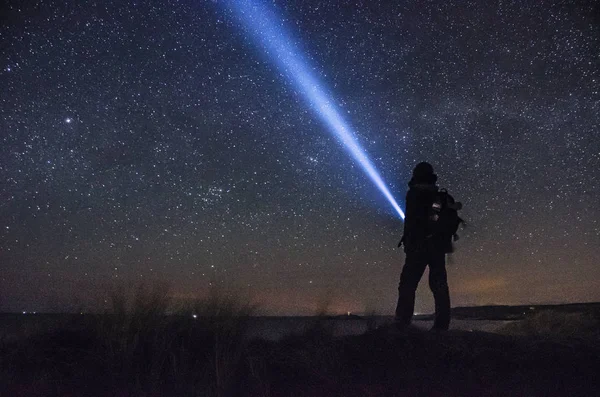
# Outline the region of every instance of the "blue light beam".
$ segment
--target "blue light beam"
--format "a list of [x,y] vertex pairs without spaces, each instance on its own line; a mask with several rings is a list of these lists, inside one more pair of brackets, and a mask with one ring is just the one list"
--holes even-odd
[[350,127],[341,114],[309,67],[307,62],[300,56],[298,50],[280,22],[276,23],[278,19],[274,13],[257,1],[251,0],[226,0],[231,5],[230,9],[234,12],[245,27],[263,47],[268,56],[272,59],[283,73],[288,76],[296,88],[304,97],[319,117],[327,126],[331,133],[342,142],[347,150],[390,203],[403,221],[404,213],[388,189],[383,180],[352,132]]

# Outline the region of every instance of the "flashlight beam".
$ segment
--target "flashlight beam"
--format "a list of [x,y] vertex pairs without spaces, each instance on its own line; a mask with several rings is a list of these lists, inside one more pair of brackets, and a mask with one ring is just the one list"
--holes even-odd
[[390,192],[383,180],[352,132],[350,126],[343,118],[341,114],[309,67],[307,62],[303,60],[291,37],[277,20],[278,20],[272,11],[254,0],[228,0],[231,9],[257,41],[262,44],[264,50],[280,69],[290,80],[307,101],[312,109],[327,126],[329,130],[344,146],[349,153],[373,182],[399,215],[402,220],[406,216]]

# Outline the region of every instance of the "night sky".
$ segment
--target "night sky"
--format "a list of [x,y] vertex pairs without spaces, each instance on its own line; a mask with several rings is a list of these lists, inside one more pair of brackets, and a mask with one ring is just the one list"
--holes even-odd
[[[229,2],[194,0],[168,1],[15,1],[2,5],[0,36],[0,311],[47,311],[101,308],[112,286],[159,280],[170,283],[175,298],[203,295],[216,286],[254,296],[265,314],[314,314],[324,303],[334,313],[375,311],[392,314],[404,255],[396,248],[403,226],[393,209],[235,15]],[[600,301],[600,5],[591,1],[358,1],[268,1],[341,111],[402,207],[412,167],[424,159],[434,164],[441,185],[464,203],[463,216],[468,223],[448,266],[452,305],[555,303]],[[425,277],[417,295],[417,311],[432,311],[432,301]]]

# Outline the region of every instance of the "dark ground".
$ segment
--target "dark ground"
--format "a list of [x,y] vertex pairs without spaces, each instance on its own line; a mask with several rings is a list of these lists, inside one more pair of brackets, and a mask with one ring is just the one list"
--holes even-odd
[[414,329],[400,333],[390,326],[379,327],[360,335],[334,336],[326,318],[299,335],[288,336],[276,341],[242,338],[248,324],[243,319],[230,317],[190,319],[186,317],[134,317],[99,316],[84,327],[57,327],[51,331],[1,343],[0,348],[1,371],[0,396],[374,396],[593,396],[600,390],[600,343],[597,306],[588,306],[575,310],[529,310],[523,320],[498,333],[458,331],[430,332]]

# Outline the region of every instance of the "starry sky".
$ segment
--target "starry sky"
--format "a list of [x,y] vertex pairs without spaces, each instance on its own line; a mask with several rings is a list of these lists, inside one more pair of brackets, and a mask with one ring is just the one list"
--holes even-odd
[[[394,210],[305,102],[303,96],[260,47],[225,2],[198,0],[142,1],[15,1],[3,2],[0,15],[0,311],[68,311],[101,307],[112,285],[159,281],[169,283],[174,297],[186,299],[218,287],[252,295],[265,315],[313,314],[325,305],[331,313],[393,312],[404,255],[396,248],[403,227]],[[360,1],[276,0],[268,3],[327,89],[401,206],[411,170],[419,160],[433,163],[441,184],[465,205],[462,215],[468,223],[447,266],[453,306],[600,301],[600,6],[592,1]],[[417,311],[432,311],[432,301],[425,277],[417,295]]]

